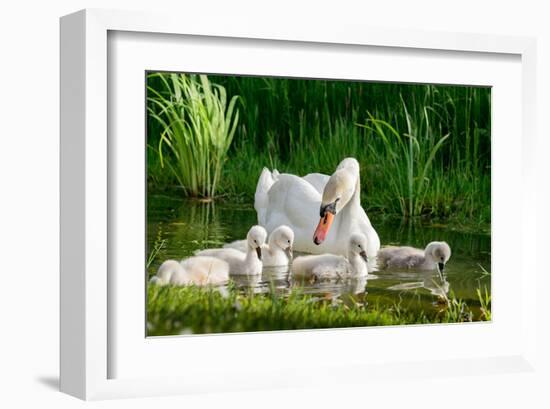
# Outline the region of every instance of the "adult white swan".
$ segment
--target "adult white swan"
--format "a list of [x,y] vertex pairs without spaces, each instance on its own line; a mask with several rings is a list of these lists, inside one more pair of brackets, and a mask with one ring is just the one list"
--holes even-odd
[[[374,258],[380,247],[380,240],[360,202],[360,179],[359,164],[355,158],[346,158],[338,166],[336,170],[330,177],[320,174],[308,175],[304,178],[289,174],[274,174],[264,167],[258,181],[255,197],[255,206],[258,216],[258,222],[269,232],[281,225],[288,225],[295,233],[294,250],[313,254],[328,253],[346,255],[350,236],[355,233],[364,234],[367,238],[367,253]],[[320,186],[327,180],[321,195]],[[315,186],[308,179],[316,181]]]

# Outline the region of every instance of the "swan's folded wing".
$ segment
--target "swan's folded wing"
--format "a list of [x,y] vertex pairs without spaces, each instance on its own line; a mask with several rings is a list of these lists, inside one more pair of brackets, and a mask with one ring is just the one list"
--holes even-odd
[[425,258],[423,254],[414,254],[409,257],[408,262],[408,267],[411,268],[418,268],[422,266],[425,260]]
[[294,275],[301,277],[332,278],[341,276],[346,273],[346,268],[347,262],[344,257],[330,254],[324,254],[322,255],[318,255],[302,256],[295,259],[292,264],[292,270]]
[[324,189],[330,177],[331,176],[319,173],[311,173],[304,176],[303,179],[312,185],[317,192],[322,195]]
[[199,251],[195,254],[198,256],[207,256],[219,258],[224,259],[229,259],[244,260],[246,255],[242,252],[233,248],[217,248],[215,249],[210,249]]
[[230,248],[238,250],[244,252],[246,252],[247,248],[247,241],[245,240],[238,240],[230,243],[225,244],[223,247],[224,248]]
[[[385,262],[385,266],[389,268],[418,268],[423,264],[425,259],[423,253],[415,249],[409,248],[398,248],[394,251],[389,253],[389,257],[384,258],[384,254],[381,259]],[[381,251],[378,257],[380,263],[380,255]]]
[[257,185],[255,193],[255,198],[254,207],[257,212],[258,220],[258,224],[265,226],[266,222],[266,213],[269,203],[268,194],[271,188],[278,178],[279,174],[278,170],[274,170],[273,173],[268,169],[264,167],[258,179]]
[[283,224],[290,226],[295,232],[302,227],[311,231],[311,226],[316,226],[319,216],[318,211],[321,200],[321,196],[310,183],[297,176],[289,174],[281,174],[277,182],[273,185],[268,194],[268,207],[266,217],[266,227],[269,232]]

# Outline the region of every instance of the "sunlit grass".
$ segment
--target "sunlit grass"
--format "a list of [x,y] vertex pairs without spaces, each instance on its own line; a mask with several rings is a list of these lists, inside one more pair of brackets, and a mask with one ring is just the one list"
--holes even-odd
[[374,143],[369,144],[372,157],[377,157],[385,163],[382,176],[386,184],[387,188],[384,192],[387,201],[396,201],[399,205],[399,212],[405,216],[414,216],[422,214],[426,199],[426,194],[430,187],[431,166],[439,150],[450,134],[439,136],[430,127],[425,110],[425,116],[411,117],[403,100],[403,109],[407,124],[407,131],[401,135],[389,122],[374,118],[371,113],[364,126],[382,140],[383,151]]
[[[188,196],[214,197],[220,180],[222,169],[238,123],[239,113],[236,107],[237,96],[228,97],[223,86],[211,83],[205,75],[195,75],[158,73],[148,75],[148,115],[160,124],[160,134],[150,139],[149,145],[159,158],[161,171],[167,171],[172,174]],[[157,78],[156,87],[150,84]],[[149,169],[154,170],[154,163]]]
[[152,247],[148,252],[147,260],[146,261],[146,268],[149,269],[159,254],[162,249],[165,248],[167,240],[162,238],[162,231],[160,228],[157,232],[157,235]]
[[350,304],[302,294],[298,289],[283,297],[273,294],[256,294],[241,292],[231,286],[226,290],[221,291],[211,288],[185,287],[162,287],[150,285],[147,292],[147,314],[148,336],[168,335],[237,332],[304,329],[337,328],[394,325],[438,323],[450,323],[490,319],[490,308],[481,317],[474,317],[468,306],[462,301],[450,296],[448,306],[428,312],[420,311],[415,312],[396,304],[391,308],[361,303]]
[[482,315],[483,319],[490,321],[491,319],[491,295],[487,287],[484,287],[484,291],[482,292],[480,288],[477,288],[476,291],[480,304],[480,308]]

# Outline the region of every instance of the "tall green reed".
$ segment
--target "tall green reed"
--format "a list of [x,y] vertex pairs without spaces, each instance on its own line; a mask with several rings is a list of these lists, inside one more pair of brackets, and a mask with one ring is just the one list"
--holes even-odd
[[[228,100],[226,91],[223,86],[211,83],[206,75],[192,75],[168,73],[157,73],[148,75],[148,114],[162,126],[156,147],[152,147],[158,154],[161,167],[167,167],[188,196],[213,198],[216,193],[224,163],[239,120],[239,110],[235,107],[239,96],[234,96]],[[161,86],[151,86],[150,82],[156,78]]]
[[389,196],[387,201],[398,200],[400,211],[404,216],[413,216],[421,214],[430,182],[431,166],[438,152],[450,134],[439,136],[436,130],[432,129],[428,114],[428,107],[424,106],[421,115],[411,115],[404,100],[402,98],[403,114],[406,120],[406,132],[401,134],[389,123],[381,119],[376,119],[370,112],[365,125],[358,125],[368,129],[382,140],[383,151],[381,152],[379,144],[372,143],[368,145],[372,157],[384,160],[383,177],[387,187],[383,194]]

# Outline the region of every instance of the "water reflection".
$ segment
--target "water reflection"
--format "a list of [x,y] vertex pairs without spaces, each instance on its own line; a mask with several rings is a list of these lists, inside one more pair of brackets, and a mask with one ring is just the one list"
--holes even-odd
[[285,267],[274,267],[264,268],[261,276],[232,276],[232,280],[237,288],[247,292],[257,294],[274,293],[280,296],[285,296],[296,290],[303,294],[316,295],[328,299],[337,298],[343,295],[357,295],[364,294],[366,291],[368,277],[342,279],[320,280],[309,280],[297,279],[291,276],[289,269],[286,265]]
[[[371,303],[392,306],[398,301],[407,303],[407,309],[424,309],[433,308],[434,299],[443,296],[452,290],[457,297],[474,305],[478,302],[476,289],[486,287],[490,291],[490,275],[483,271],[490,270],[490,237],[484,234],[460,233],[441,226],[423,226],[419,224],[404,224],[382,223],[373,219],[373,223],[385,245],[409,245],[422,248],[429,242],[435,240],[446,240],[451,246],[453,254],[445,270],[445,280],[441,279],[436,271],[419,272],[407,270],[375,271],[368,278],[311,282],[294,280],[289,274],[288,267],[266,267],[260,277],[233,276],[232,281],[241,291],[262,294],[274,293],[279,296],[286,296],[292,291],[297,291],[317,297],[348,302]],[[251,205],[239,205],[222,202],[201,203],[172,197],[151,195],[148,199],[148,247],[153,248],[159,237],[166,240],[166,246],[162,247],[148,270],[148,274],[154,274],[161,262],[167,259],[180,259],[192,255],[196,250],[216,247],[220,247],[225,243],[245,238],[248,229],[257,222],[256,213]]]
[[[411,271],[399,271],[391,274],[402,282],[401,283],[388,287],[388,290],[398,291],[402,291],[420,289],[424,289],[428,291],[436,297],[445,298],[449,292],[450,286],[445,276],[435,272],[431,271],[409,272]],[[414,281],[420,279],[422,281]]]

